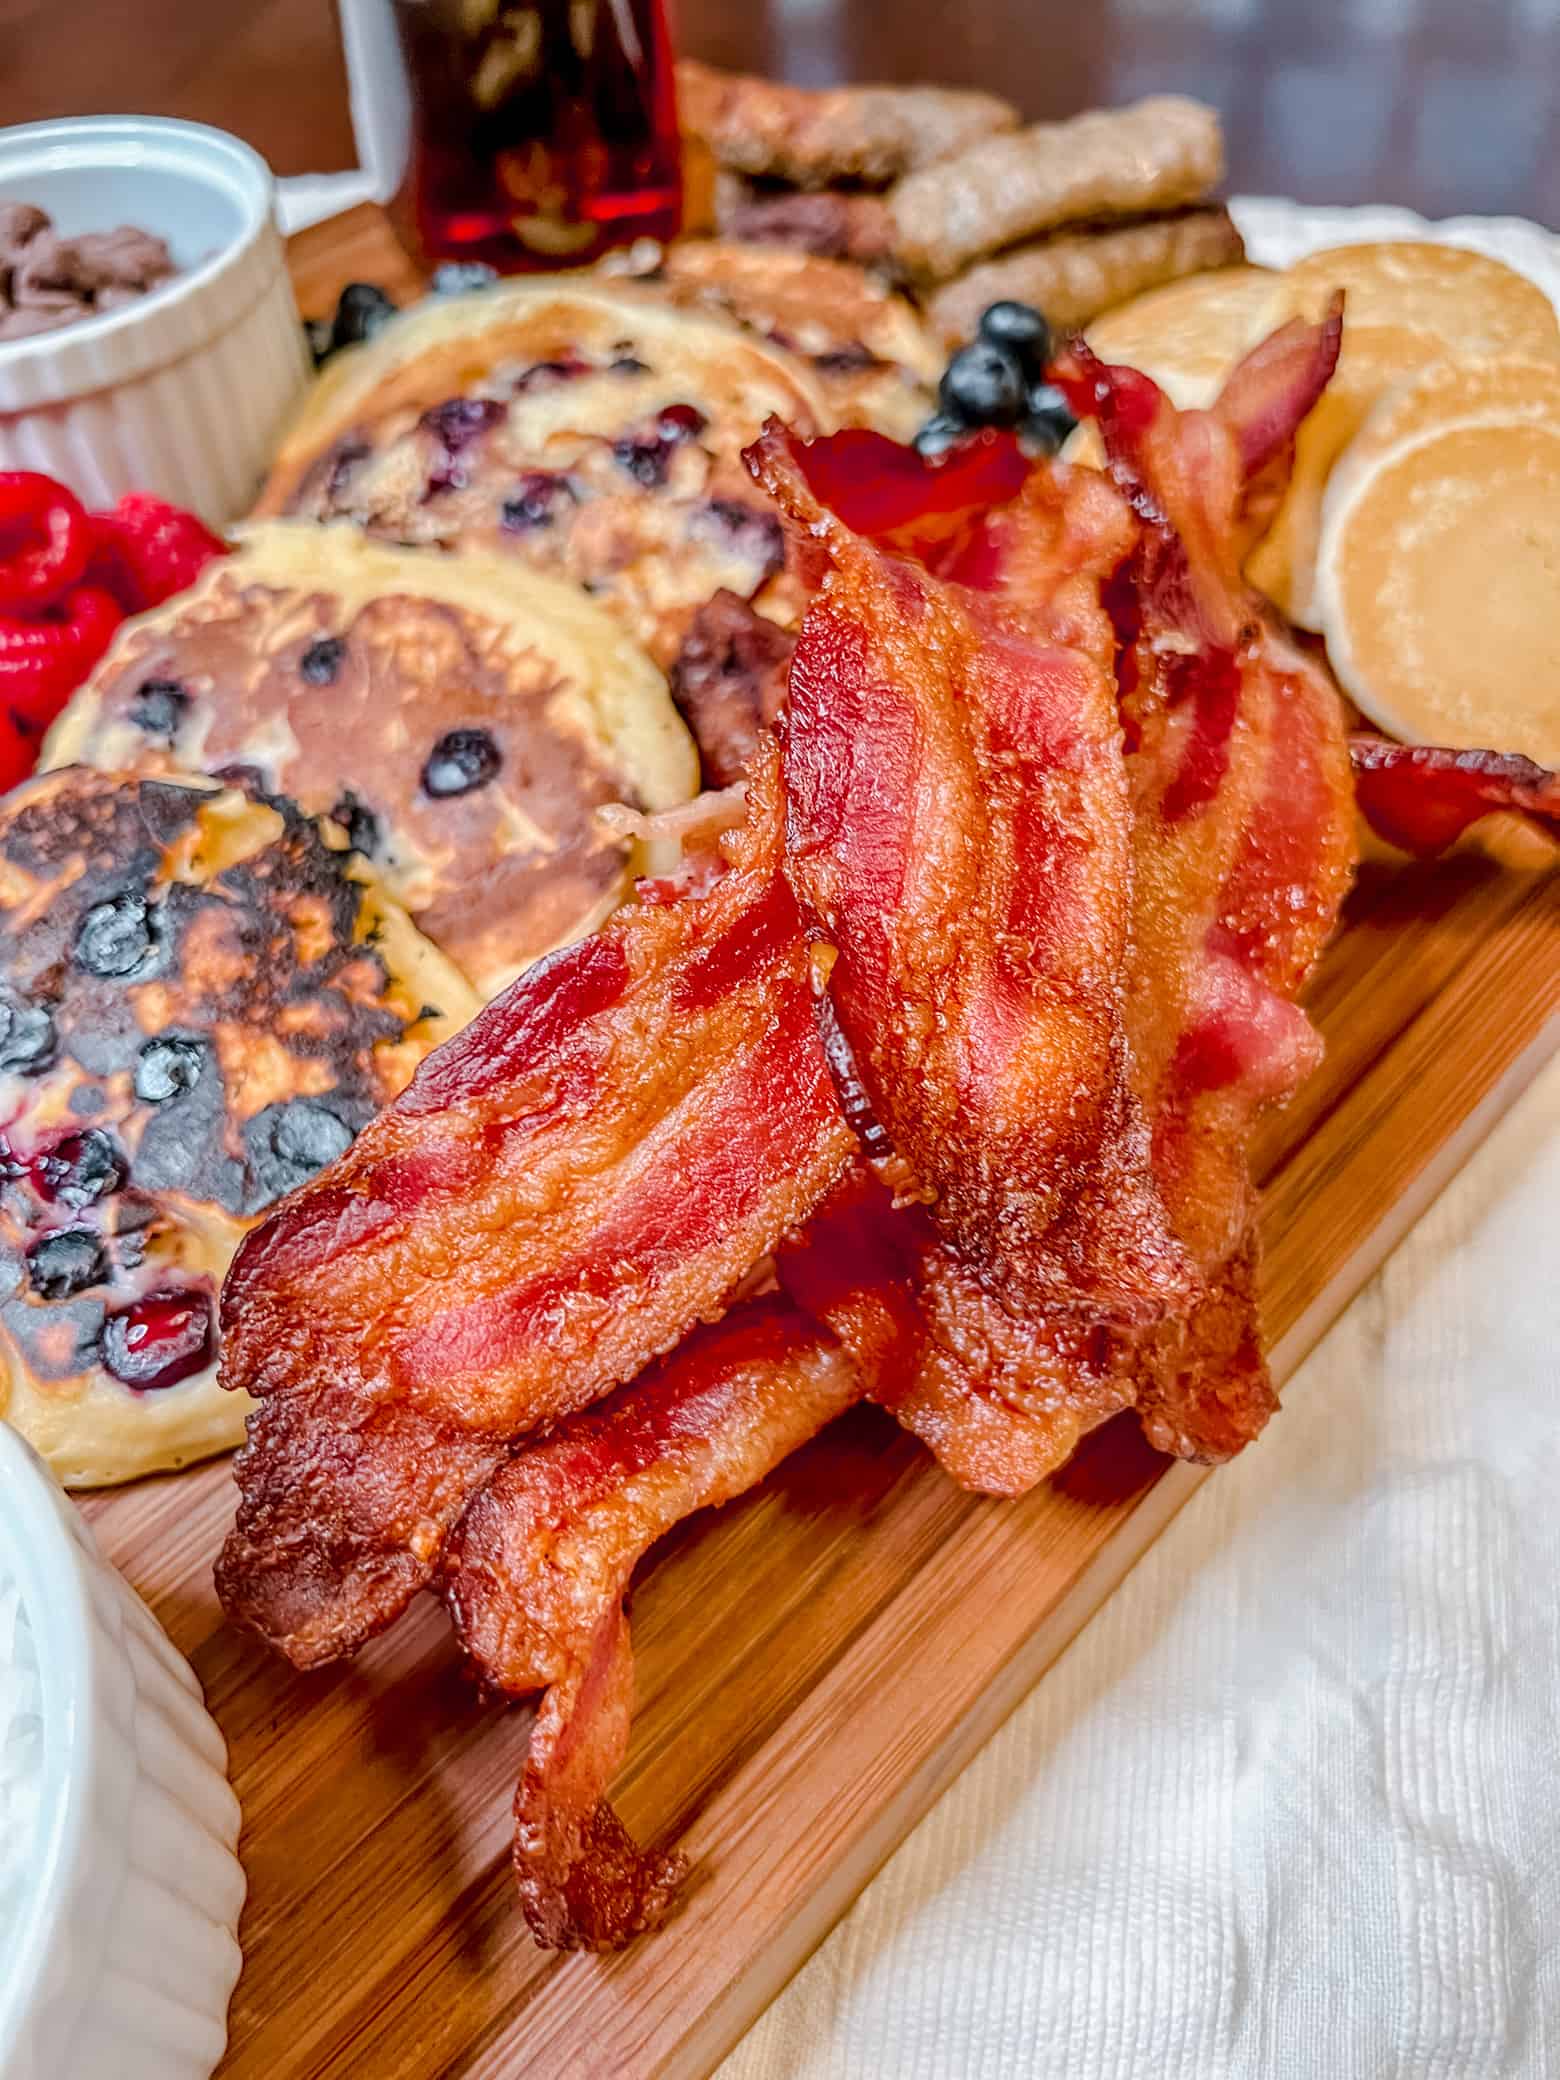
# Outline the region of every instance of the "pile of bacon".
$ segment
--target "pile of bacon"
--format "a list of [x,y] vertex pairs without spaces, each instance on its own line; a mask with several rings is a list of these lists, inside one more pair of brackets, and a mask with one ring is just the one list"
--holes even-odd
[[[1162,1451],[1218,1460],[1254,1438],[1275,1406],[1258,1336],[1249,1135],[1260,1111],[1295,1091],[1321,1047],[1295,997],[1334,924],[1356,860],[1350,737],[1333,684],[1240,581],[1240,560],[1281,482],[1295,427],[1331,375],[1338,316],[1279,332],[1238,369],[1214,410],[1178,415],[1146,379],[1072,350],[1054,373],[1106,436],[1110,474],[1034,464],[994,437],[934,466],[865,432],[805,446],[771,428],[749,460],[785,514],[814,596],[790,665],[788,709],[741,791],[707,799],[689,823],[685,865],[592,937],[543,961],[428,1062],[399,1101],[246,1240],[224,1291],[225,1380],[259,1397],[238,1469],[242,1507],[217,1571],[226,1609],[303,1667],[350,1654],[428,1586],[442,1595],[481,1677],[502,1694],[542,1693],[516,1803],[515,1865],[527,1921],[543,1945],[613,1947],[662,1918],[680,1884],[681,1856],[638,1849],[604,1797],[627,1746],[633,1680],[623,1600],[636,1559],[678,1519],[741,1493],[854,1401],[880,1402],[970,1488],[1017,1496],[1063,1463],[1088,1428],[1129,1407]],[[1398,841],[1436,847],[1492,805],[1560,814],[1560,785],[1521,761],[1408,751],[1368,738],[1356,752],[1365,801]]]

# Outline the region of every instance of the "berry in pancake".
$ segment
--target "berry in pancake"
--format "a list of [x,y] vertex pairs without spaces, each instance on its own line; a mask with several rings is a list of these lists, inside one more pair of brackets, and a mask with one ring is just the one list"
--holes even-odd
[[237,1443],[248,1403],[216,1386],[216,1294],[236,1244],[264,1209],[340,1155],[431,1049],[474,1014],[473,993],[352,856],[293,807],[226,788],[70,768],[39,776],[0,803],[0,1415],[29,1437],[68,1485],[103,1486],[188,1462]]
[[679,805],[697,788],[697,758],[658,669],[613,620],[572,588],[514,563],[473,553],[444,556],[369,541],[352,528],[273,522],[251,529],[236,555],[212,565],[193,589],[128,627],[55,727],[45,759],[121,770],[254,771],[265,791],[293,799],[310,815],[330,814],[431,938],[490,996],[543,953],[596,927],[623,898],[640,861],[632,844],[598,825],[594,811],[613,801],[651,812]]
[[666,666],[695,610],[722,587],[785,614],[799,605],[786,588],[782,528],[742,467],[741,451],[772,414],[810,434],[833,424],[829,401],[808,362],[718,316],[673,308],[653,290],[597,279],[507,284],[423,305],[332,362],[285,441],[257,512],[319,519],[348,518],[389,540],[498,548],[590,592]]

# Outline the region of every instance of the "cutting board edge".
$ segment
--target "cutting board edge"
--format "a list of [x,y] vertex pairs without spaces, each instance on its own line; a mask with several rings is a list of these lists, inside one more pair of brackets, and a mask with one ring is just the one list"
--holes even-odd
[[[1147,1492],[979,1698],[866,1828],[847,1856],[840,1857],[812,1899],[771,1942],[770,1955],[733,1984],[721,2000],[703,2012],[695,2029],[642,2080],[711,2080],[711,2076],[816,1950],[902,1843],[1117,1589],[1215,1468],[1176,1462]],[[1560,1018],[1551,1018],[1504,1070],[1336,1276],[1276,1344],[1271,1355],[1275,1377],[1285,1385],[1537,1075],[1560,1050]]]

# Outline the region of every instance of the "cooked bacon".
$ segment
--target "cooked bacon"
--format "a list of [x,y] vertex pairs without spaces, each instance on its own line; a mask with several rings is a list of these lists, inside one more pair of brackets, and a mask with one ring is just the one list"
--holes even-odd
[[1229,1459],[1254,1440],[1278,1405],[1263,1354],[1255,1286],[1260,1253],[1253,1234],[1234,1252],[1212,1289],[1185,1320],[1168,1322],[1145,1334],[1133,1349],[1118,1354],[1134,1371],[1137,1410],[1148,1442],[1162,1453],[1208,1463]]
[[1376,833],[1403,851],[1429,857],[1445,849],[1483,816],[1502,810],[1518,811],[1560,835],[1560,775],[1518,755],[1399,744],[1370,733],[1356,733],[1349,741],[1356,799],[1363,815]]
[[1287,327],[1240,366],[1211,411],[1178,413],[1141,373],[1103,366],[1078,342],[1054,372],[1078,409],[1098,413],[1114,476],[1143,521],[1138,544],[1112,593],[1122,645],[1118,674],[1133,800],[1135,890],[1127,1022],[1140,1097],[1153,1124],[1155,1173],[1176,1229],[1215,1286],[1223,1264],[1243,1248],[1253,1210],[1245,1145],[1259,1110],[1288,1096],[1318,1061],[1321,1043],[1293,1001],[1334,925],[1356,858],[1342,702],[1320,666],[1291,643],[1238,574],[1237,515],[1251,466],[1267,462],[1309,406],[1337,355],[1336,315],[1315,327]]
[[773,754],[750,782],[751,821],[730,843],[732,865],[708,896],[625,910],[600,933],[536,966],[440,1052],[343,1157],[246,1238],[224,1289],[224,1379],[260,1400],[236,1468],[243,1501],[217,1573],[226,1609],[304,1666],[344,1655],[393,1618],[431,1574],[451,1525],[521,1437],[599,1399],[717,1310],[758,1259],[820,1199],[855,1147],[831,1085],[815,1018],[809,937],[780,867],[782,808]]
[[923,1208],[896,1202],[864,1163],[848,1173],[798,1237],[777,1255],[776,1272],[790,1296],[831,1328],[859,1366],[866,1392],[931,1449],[945,1470],[967,1488],[994,1495],[1021,1495],[1066,1462],[1085,1430],[1131,1401],[1131,1383],[1114,1369],[1104,1329],[1058,1310],[1026,1320],[1018,1317],[940,1241]]
[[515,1869],[526,1919],[539,1945],[560,1949],[616,1947],[666,1916],[688,1865],[678,1852],[637,1847],[605,1796],[626,1751],[633,1698],[632,1662],[623,1599],[634,1567],[653,1542],[692,1511],[737,1497],[861,1396],[857,1369],[833,1337],[778,1296],[746,1300],[717,1326],[701,1328],[631,1387],[513,1459],[474,1500],[450,1542],[440,1582],[464,1646],[488,1684],[514,1697],[544,1690],[516,1800]]
[[770,432],[749,457],[795,527],[826,553],[830,568],[806,618],[793,660],[785,742],[789,877],[836,952],[829,993],[878,1117],[926,1196],[939,1233],[1017,1307],[1062,1304],[1144,1321],[1187,1299],[1191,1282],[1148,1173],[1148,1137],[1131,1088],[1121,1006],[1130,896],[1130,831],[1119,722],[1110,678],[1083,652],[1039,642],[992,604],[860,539],[817,502],[788,437]]

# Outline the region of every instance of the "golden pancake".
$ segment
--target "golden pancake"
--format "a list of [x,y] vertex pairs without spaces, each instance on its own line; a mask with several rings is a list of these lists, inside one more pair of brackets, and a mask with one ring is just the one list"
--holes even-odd
[[1370,423],[1333,474],[1324,503],[1316,594],[1330,659],[1344,690],[1379,727],[1407,741],[1518,751],[1549,767],[1560,763],[1560,422],[1506,419],[1444,425],[1356,459],[1354,449],[1369,441]]
[[370,540],[351,527],[275,522],[252,527],[234,556],[210,563],[193,589],[127,626],[49,734],[44,762],[124,769],[254,773],[265,792],[292,798],[310,815],[332,814],[428,935],[490,996],[544,952],[592,929],[623,899],[641,863],[634,845],[598,826],[594,812],[609,801],[653,811],[678,805],[698,789],[697,754],[654,664],[610,616],[571,586],[498,556],[405,550]]
[[1401,326],[1434,335],[1454,357],[1520,354],[1548,357],[1560,355],[1560,324],[1548,296],[1527,278],[1493,258],[1463,248],[1427,242],[1405,241],[1356,244],[1323,250],[1294,263],[1283,275],[1288,313],[1319,317],[1338,288],[1346,292],[1345,324]]
[[357,859],[290,805],[271,806],[235,789],[70,768],[35,777],[0,802],[0,1334],[0,1415],[29,1437],[67,1484],[97,1487],[184,1464],[239,1442],[247,1404],[215,1383],[215,1296],[238,1241],[267,1206],[337,1156],[434,1047],[474,1014],[478,1003],[462,975],[420,935]]
[[[1281,278],[1269,269],[1238,265],[1188,277],[1143,294],[1101,315],[1085,328],[1084,339],[1104,362],[1137,368],[1150,376],[1179,409],[1205,409],[1214,402],[1232,366],[1281,320]],[[1104,451],[1092,422],[1071,435],[1065,452],[1067,460],[1102,467]]]
[[870,427],[907,442],[933,409],[943,358],[907,299],[884,287],[858,265],[787,249],[711,239],[678,241],[666,249],[656,279],[663,294],[680,305],[722,312],[808,362],[838,424]]
[[834,413],[811,365],[716,314],[675,308],[650,288],[596,275],[517,282],[421,305],[330,364],[284,442],[258,512],[352,520],[389,540],[496,548],[587,589],[666,666],[695,610],[722,588],[748,599],[773,595],[777,612],[796,606],[782,580],[785,556],[781,523],[746,473],[740,454],[772,413],[807,435],[832,429]]
[[1247,558],[1244,575],[1294,622],[1313,631],[1319,628],[1314,593],[1314,573],[1324,491],[1333,467],[1378,401],[1427,366],[1440,362],[1446,350],[1436,335],[1397,325],[1346,323],[1338,365],[1329,385],[1298,431],[1289,487],[1268,531]]

